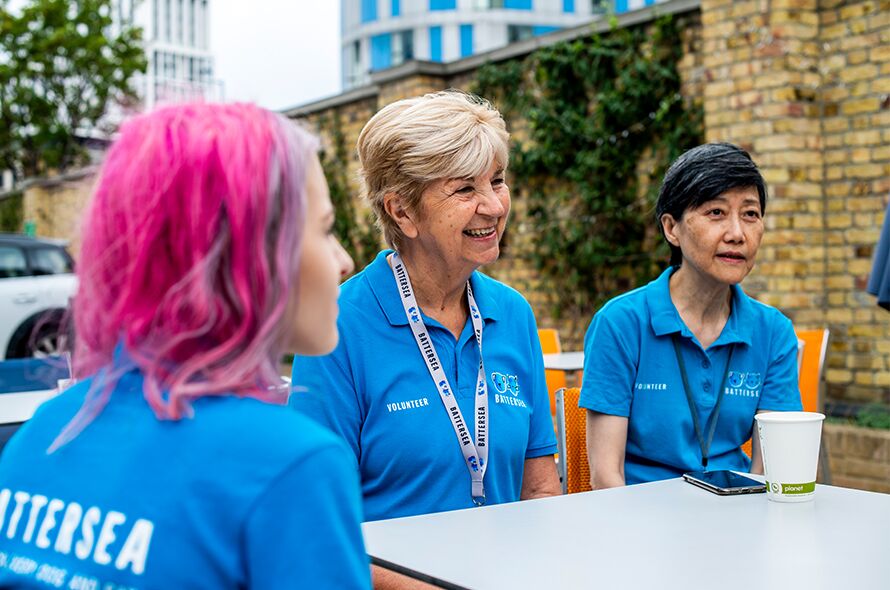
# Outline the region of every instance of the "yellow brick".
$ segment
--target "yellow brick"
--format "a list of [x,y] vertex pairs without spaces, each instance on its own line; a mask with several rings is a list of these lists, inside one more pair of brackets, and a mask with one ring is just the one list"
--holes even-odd
[[875,78],[878,74],[878,67],[873,64],[865,64],[846,68],[840,72],[839,76],[841,80],[848,84],[854,82],[861,80],[866,80]]
[[881,144],[881,132],[876,130],[871,130],[867,131],[855,131],[844,133],[844,144],[850,146],[864,146],[877,145]]
[[827,224],[828,228],[832,229],[841,228],[845,228],[850,226],[852,221],[852,215],[848,214],[836,214],[827,217]]
[[886,45],[879,45],[872,48],[869,52],[869,57],[872,62],[883,62],[890,61],[890,46]]
[[884,146],[875,148],[871,152],[871,158],[876,161],[890,160],[890,146]]
[[846,176],[852,178],[876,178],[882,176],[884,173],[884,167],[877,164],[867,164],[863,165],[854,165],[846,167]]
[[832,369],[828,369],[825,373],[826,382],[839,384],[850,383],[852,380],[852,373],[846,370]]

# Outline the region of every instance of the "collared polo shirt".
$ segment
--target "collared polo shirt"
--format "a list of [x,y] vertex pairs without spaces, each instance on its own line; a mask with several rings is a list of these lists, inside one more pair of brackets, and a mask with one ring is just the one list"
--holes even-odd
[[[289,404],[339,434],[353,450],[360,472],[367,521],[473,507],[470,478],[450,420],[410,329],[385,250],[369,266],[342,285],[340,298],[339,343],[334,352],[324,357],[295,357],[293,372],[294,391]],[[487,505],[516,501],[520,496],[525,459],[555,454],[556,449],[537,328],[530,306],[517,291],[476,271],[469,279],[483,320],[483,352],[489,396],[489,461],[484,480]],[[458,339],[435,319],[422,316],[466,423],[474,424],[474,394],[478,373],[479,351],[469,317]]]
[[249,398],[222,394],[194,399],[191,418],[160,421],[144,398],[144,379],[137,369],[120,375],[103,409],[75,438],[50,454],[46,450],[82,407],[92,385],[99,392],[103,386],[99,377],[87,378],[42,405],[6,446],[0,459],[0,556],[0,588],[29,588],[260,589],[297,588],[371,589],[369,566],[360,530],[361,508],[357,477],[346,446],[326,429],[285,407]]
[[708,469],[750,470],[750,461],[740,448],[752,434],[755,413],[760,410],[784,411],[801,410],[797,368],[797,340],[790,320],[774,308],[749,298],[738,285],[732,286],[731,313],[722,332],[713,344],[705,350],[682,320],[670,298],[669,279],[675,269],[671,267],[649,284],[611,300],[595,315],[586,334],[584,378],[579,405],[592,411],[629,418],[625,462],[625,481],[629,484],[672,478],[689,471],[702,469],[701,449],[695,431],[672,340],[674,334],[680,334],[680,348],[703,432],[717,400],[731,345],[735,348],[729,369],[714,437],[709,452]]

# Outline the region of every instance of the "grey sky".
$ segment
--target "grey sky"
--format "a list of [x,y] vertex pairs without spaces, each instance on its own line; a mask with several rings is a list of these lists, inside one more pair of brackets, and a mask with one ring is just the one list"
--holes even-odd
[[340,92],[339,0],[217,0],[211,3],[211,49],[215,56],[215,75],[223,81],[226,100],[242,100],[253,101],[267,108],[276,110],[299,105]]

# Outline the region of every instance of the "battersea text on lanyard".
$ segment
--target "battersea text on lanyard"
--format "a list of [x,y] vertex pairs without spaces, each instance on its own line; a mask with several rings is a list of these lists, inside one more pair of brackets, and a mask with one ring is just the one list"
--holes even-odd
[[702,467],[707,468],[708,464],[709,450],[714,434],[727,381],[731,362],[735,347],[733,343],[729,351],[715,405],[705,425],[707,433],[707,439],[703,434],[700,423],[698,413],[689,384],[684,361],[681,352],[679,336],[674,334],[672,340],[687,400],[691,414],[696,435],[700,445],[702,460]]
[[471,480],[471,493],[474,504],[480,506],[484,504],[485,498],[483,481],[488,461],[488,393],[482,356],[482,337],[483,327],[481,317],[469,281],[467,283],[467,295],[471,318],[480,355],[477,384],[475,392],[475,445],[469,435],[468,429],[428,332],[424,323],[405,267],[398,253],[393,252],[390,260],[393,273],[400,293],[403,306],[416,342],[449,416],[463,455]]

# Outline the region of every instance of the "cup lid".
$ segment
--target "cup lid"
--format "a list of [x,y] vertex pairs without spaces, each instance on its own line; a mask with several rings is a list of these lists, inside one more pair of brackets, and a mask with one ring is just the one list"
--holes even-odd
[[817,412],[791,411],[776,411],[760,413],[755,415],[755,421],[766,423],[795,423],[821,421],[825,419],[825,415]]

